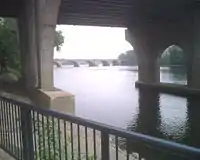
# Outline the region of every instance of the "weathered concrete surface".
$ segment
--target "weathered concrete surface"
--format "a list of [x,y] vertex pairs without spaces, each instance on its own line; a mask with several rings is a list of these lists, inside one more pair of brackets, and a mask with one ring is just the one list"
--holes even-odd
[[199,12],[198,10],[194,12],[193,19],[194,19],[193,24],[193,33],[192,31],[193,38],[193,42],[192,44],[188,43],[191,45],[190,50],[189,56],[190,60],[189,63],[190,63],[188,67],[190,67],[189,73],[187,74],[191,75],[188,77],[188,85],[192,88],[196,88],[200,89],[200,10]]
[[46,90],[52,90],[54,85],[53,80],[53,57],[54,49],[55,31],[59,9],[61,2],[61,0],[36,0],[34,8],[35,8],[35,14],[36,34],[36,44],[38,55],[38,63],[39,71],[38,69],[39,83],[39,88]]
[[[157,50],[151,49],[153,48],[148,45],[152,45],[145,42],[144,42],[146,39],[146,37],[138,37],[129,29],[130,30],[126,30],[126,40],[133,46],[136,53],[137,53],[138,67],[138,77],[139,81],[142,81],[148,83],[155,83],[160,81],[159,71],[158,54],[156,51]],[[147,36],[146,34],[145,36]]]
[[21,12],[18,17],[20,38],[21,49],[22,55],[23,68],[24,70],[23,74],[25,78],[24,80],[27,87],[32,89],[37,87],[42,88],[46,90],[51,90],[53,87],[53,57],[54,47],[55,29],[57,22],[57,18],[59,10],[60,4],[60,0],[30,0],[24,2]]
[[28,0],[30,1],[23,1],[25,2],[23,5],[18,17],[19,38],[20,40],[21,59],[22,65],[22,73],[24,84],[27,88],[31,88],[32,89],[38,86],[38,62],[37,57],[38,59],[38,54],[36,48],[36,37],[35,32],[36,34],[35,23],[35,18],[34,5],[34,1],[32,0]]
[[63,113],[69,113],[74,114],[75,112],[75,102],[74,95],[71,94],[67,92],[56,89],[51,91],[47,91],[40,89],[37,90],[33,92],[35,93],[32,93],[32,98],[33,98],[36,105],[40,107],[44,107],[47,108]]
[[16,160],[4,151],[0,149],[0,160]]
[[135,87],[141,89],[149,89],[160,92],[164,93],[177,95],[180,96],[200,96],[200,89],[197,89],[191,88],[186,85],[182,85],[166,83],[147,83],[139,81],[138,80],[135,84]]
[[41,106],[55,109],[59,111],[74,113],[74,96],[66,92],[54,89],[53,74],[53,59],[54,49],[55,29],[57,22],[57,18],[61,1],[59,0],[31,0],[24,2],[23,8],[18,18],[19,23],[21,51],[22,55],[22,63],[24,80],[25,86],[31,94],[30,98],[34,98],[34,103],[41,107]]

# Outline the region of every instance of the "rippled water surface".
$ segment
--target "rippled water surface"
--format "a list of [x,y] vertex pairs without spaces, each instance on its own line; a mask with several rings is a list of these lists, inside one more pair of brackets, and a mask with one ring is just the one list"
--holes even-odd
[[[122,128],[139,132],[163,138],[168,139],[195,146],[200,146],[200,142],[199,138],[194,138],[200,135],[198,120],[200,119],[197,113],[200,113],[199,104],[196,100],[189,98],[177,97],[165,94],[154,93],[147,91],[139,91],[135,88],[134,84],[138,76],[137,70],[133,67],[93,67],[95,68],[84,67],[76,68],[64,67],[62,68],[55,68],[54,74],[55,86],[63,90],[70,92],[75,95],[75,114],[78,116],[97,121]],[[161,72],[161,81],[166,82],[173,83],[186,84],[185,75],[180,72],[175,71],[171,72],[164,68]]]

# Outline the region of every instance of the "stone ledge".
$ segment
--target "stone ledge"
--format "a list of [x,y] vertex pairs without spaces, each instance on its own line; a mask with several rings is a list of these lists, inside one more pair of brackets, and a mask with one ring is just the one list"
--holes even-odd
[[71,93],[56,89],[54,90],[48,91],[40,89],[36,89],[32,95],[33,98],[36,106],[38,105],[38,106],[51,109],[60,112],[65,113],[69,113],[74,114],[75,110],[75,100],[74,95],[71,94]]
[[135,87],[141,89],[149,89],[164,93],[171,94],[179,96],[184,96],[182,97],[191,96],[200,96],[200,89],[197,89],[191,88],[186,85],[173,84],[167,83],[151,83],[151,84],[139,81],[138,80],[135,84]]

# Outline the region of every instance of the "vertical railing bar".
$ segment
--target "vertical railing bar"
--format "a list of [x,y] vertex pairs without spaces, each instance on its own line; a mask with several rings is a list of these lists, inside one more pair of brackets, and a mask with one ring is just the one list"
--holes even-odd
[[101,134],[101,159],[104,160],[109,160],[109,134],[105,132],[102,131]]
[[140,159],[138,160],[142,160],[142,157],[140,155],[140,152],[138,156],[140,157],[137,157]]
[[20,145],[19,134],[18,130],[19,130],[18,122],[19,124],[19,114],[17,117],[17,107],[18,106],[14,105],[14,109],[15,119],[15,126],[16,124],[15,129],[16,142],[17,144],[16,146],[18,149],[17,148],[18,156],[20,159]]
[[15,155],[16,151],[16,145],[17,147],[16,142],[16,131],[15,120],[16,122],[15,118],[14,109],[15,107],[12,103],[11,107],[12,105],[12,110],[11,111],[12,117],[11,115],[12,119],[11,122],[12,120],[13,134],[13,147],[14,145],[13,149],[13,152]]
[[53,147],[54,155],[54,159],[56,159],[56,147],[55,134],[55,126],[54,117],[52,117],[52,122],[53,136]]
[[12,124],[13,122],[12,117],[13,117],[11,113],[11,109],[12,111],[11,107],[12,109],[11,104],[10,102],[9,106],[9,110],[10,120],[10,132],[11,140],[10,138],[11,142],[11,153],[14,153],[14,149],[13,138],[13,129]]
[[22,138],[23,154],[23,159],[26,160],[26,159],[29,160],[34,160],[34,154],[33,137],[32,121],[32,117],[31,110],[27,105],[23,105],[20,107],[21,121],[20,119],[21,125]]
[[86,160],[90,159],[89,158],[88,153],[88,138],[87,127],[85,125],[85,136],[86,150]]
[[23,140],[22,142],[23,138],[22,140],[23,136],[22,138],[22,132],[21,128],[22,128],[21,118],[22,114],[21,116],[21,111],[22,107],[18,106],[17,105],[18,113],[18,114],[20,118],[18,119],[20,119],[19,122],[19,131],[18,129],[19,133],[19,135],[21,150],[21,157],[25,156],[23,155],[23,151],[25,148],[23,146]]
[[42,143],[41,145],[41,139],[40,126],[40,119],[38,111],[37,113],[36,111],[37,115],[37,124],[38,136],[37,141],[38,139],[38,145],[39,155],[40,159],[42,155],[41,151],[41,147]]
[[9,110],[10,120],[10,129],[11,143],[11,151],[12,155],[14,152],[14,146],[13,133],[13,124],[12,126],[13,120],[12,121],[13,117],[11,110],[12,110],[12,105],[10,102],[9,106]]
[[67,145],[68,147],[67,140],[67,135],[66,131],[67,133],[66,122],[67,121],[63,120],[64,122],[64,136],[65,150],[65,160],[68,160],[68,152]]
[[58,125],[58,131],[59,145],[59,159],[61,160],[62,157],[61,152],[62,154],[61,147],[61,136],[60,123],[60,119],[57,119]]
[[12,116],[11,115],[12,119],[11,121],[12,121],[13,135],[13,147],[14,145],[13,150],[14,155],[16,152],[16,139],[15,130],[16,132],[15,128],[16,130],[15,121],[14,116],[15,118],[14,111],[14,107],[16,107],[12,104],[11,106],[12,108],[11,112]]
[[4,125],[3,129],[4,127],[3,131],[4,129],[4,147],[6,148],[7,143],[6,138],[6,119],[5,106],[4,101],[2,101],[3,109],[3,117],[4,121],[3,119]]
[[2,119],[3,124],[2,129],[3,127],[3,136],[2,134],[3,140],[3,146],[6,147],[6,143],[5,132],[5,112],[4,108],[5,108],[3,101],[1,101],[2,109],[2,115],[3,121]]
[[8,137],[8,141],[9,151],[11,151],[11,146],[12,148],[11,143],[10,129],[10,121],[9,108],[9,102],[6,103],[7,113],[7,127]]
[[10,150],[9,149],[9,144],[8,131],[8,120],[7,107],[7,102],[4,102],[5,109],[4,113],[5,111],[5,127],[6,141],[6,149]]
[[72,156],[71,154],[72,160],[74,160],[74,151],[73,142],[74,144],[73,139],[73,123],[70,122],[70,126],[71,138],[71,152]]
[[42,118],[42,137],[43,141],[42,139],[43,143],[43,149],[44,159],[46,160],[46,149],[45,146],[46,148],[45,141],[45,137],[46,139],[45,135],[45,131],[44,120],[44,116],[45,115],[41,114]]
[[97,130],[93,129],[93,140],[94,154],[94,160],[98,159],[97,158],[96,149],[96,131]]
[[81,125],[77,124],[77,129],[78,143],[78,160],[81,160],[81,153],[80,140],[80,126]]
[[8,125],[7,123],[8,129],[8,133],[9,147],[9,151],[12,153],[11,149],[12,151],[12,145],[11,136],[12,138],[11,131],[11,127],[10,123],[11,119],[9,109],[10,111],[10,104],[11,103],[7,102],[7,116],[8,120],[7,118]]
[[4,115],[5,117],[4,108],[3,101],[1,101],[2,114],[1,112],[2,116],[2,142],[3,140],[2,144],[5,148],[5,136],[4,138],[5,132],[5,126],[4,128],[5,124],[4,125],[5,121],[4,118],[5,120]]
[[129,154],[129,148],[128,139],[126,139],[126,150],[127,160],[129,160],[130,155]]
[[115,136],[115,143],[116,147],[115,145],[116,149],[116,160],[118,160],[118,136]]
[[2,111],[1,98],[0,100],[0,112],[1,110],[0,115],[0,135],[1,133],[0,138],[0,146],[4,145],[3,144],[2,141],[3,143],[3,127],[2,129],[3,125],[2,121],[3,121],[2,115]]
[[18,131],[19,145],[19,157],[21,157],[22,159],[23,155],[23,149],[22,140],[21,133],[22,135],[21,128],[21,119],[20,121],[21,117],[21,114],[19,106],[17,106],[16,110],[17,108],[18,120]]
[[48,138],[47,136],[48,142],[48,153],[50,158],[51,156],[51,145],[50,140],[51,142],[50,137],[50,133],[51,135],[50,130],[49,117],[48,115],[47,118],[47,132]]
[[35,159],[38,159],[37,150],[37,141],[36,137],[37,139],[36,135],[37,131],[36,130],[36,124],[35,121],[36,121],[35,117],[36,119],[35,115],[35,111],[32,111],[33,117],[32,116],[33,121],[32,119],[33,125],[33,132],[34,138],[33,136],[34,140],[34,149]]

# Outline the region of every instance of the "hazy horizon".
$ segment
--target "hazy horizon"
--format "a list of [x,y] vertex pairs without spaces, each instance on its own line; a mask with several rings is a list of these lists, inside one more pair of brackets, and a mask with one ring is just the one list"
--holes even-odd
[[65,42],[62,47],[60,53],[55,50],[54,57],[54,58],[61,59],[111,59],[115,59],[122,53],[128,50],[129,50],[133,49],[131,45],[125,40],[125,28],[106,27],[82,26],[62,25],[58,25],[56,30],[61,30],[63,33],[64,38],[65,36]]

